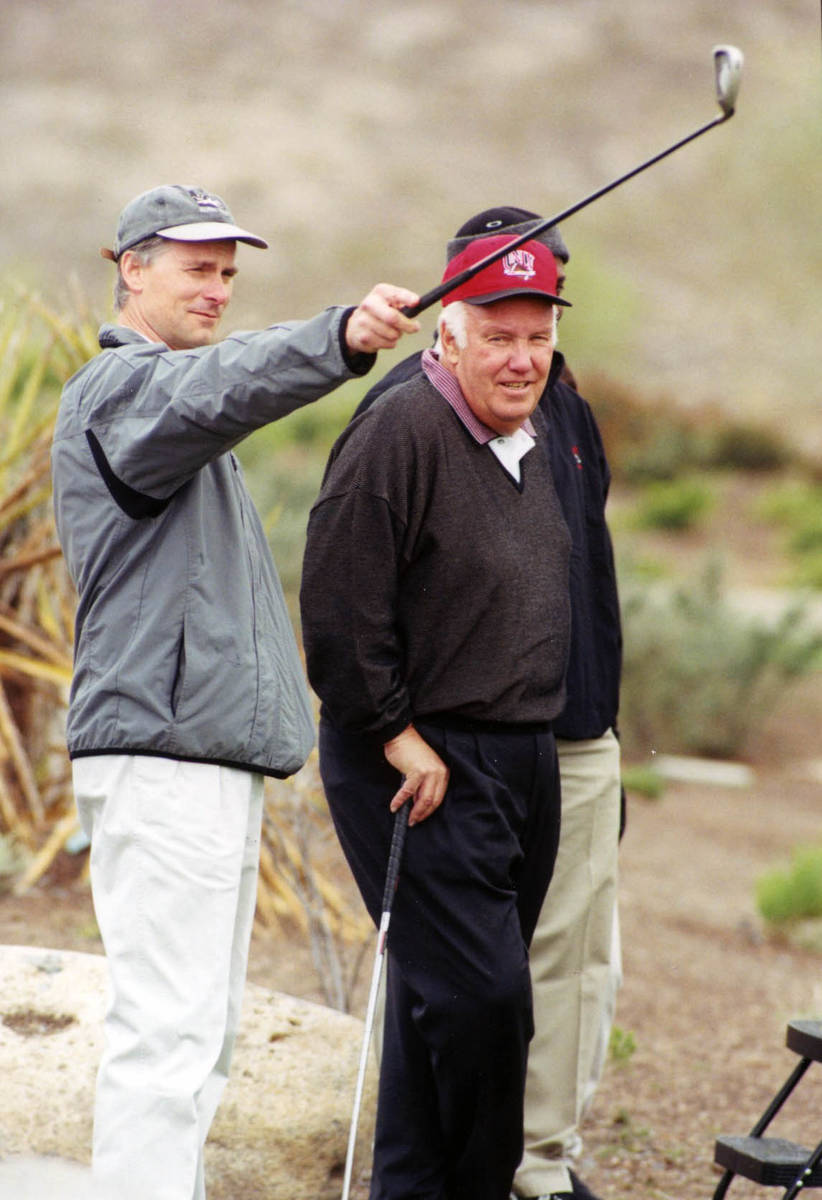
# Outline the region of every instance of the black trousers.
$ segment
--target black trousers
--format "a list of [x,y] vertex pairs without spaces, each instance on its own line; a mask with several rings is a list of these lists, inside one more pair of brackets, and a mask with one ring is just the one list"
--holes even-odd
[[[560,814],[559,775],[551,731],[514,727],[478,730],[422,721],[415,725],[451,769],[446,799],[434,815],[409,830],[390,926],[385,1023],[370,1200],[507,1200],[523,1147],[523,1105],[528,1043],[533,1033],[528,947],[550,879],[558,843]],[[378,925],[393,821],[388,805],[400,778],[385,760],[379,740],[341,733],[323,718],[320,729],[320,765],[326,795],[341,845],[372,919]]]

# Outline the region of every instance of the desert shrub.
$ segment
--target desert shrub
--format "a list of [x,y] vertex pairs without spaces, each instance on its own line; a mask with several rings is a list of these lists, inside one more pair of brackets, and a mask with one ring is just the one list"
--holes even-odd
[[674,531],[684,531],[694,528],[709,511],[713,503],[712,493],[707,486],[693,479],[652,482],[643,488],[637,501],[634,513],[634,523],[638,528]]
[[794,854],[788,867],[774,868],[761,876],[756,883],[756,900],[759,911],[766,920],[774,924],[781,924],[800,919],[822,917],[822,846],[800,848]]
[[791,574],[791,582],[798,587],[815,591],[822,591],[822,547],[811,552],[803,554],[801,558],[793,567]]
[[822,504],[822,486],[799,479],[794,479],[787,482],[783,481],[765,491],[756,502],[755,513],[760,519],[788,528],[814,519]]
[[790,461],[791,453],[787,444],[779,434],[765,426],[746,422],[725,421],[719,419],[714,429],[707,435],[704,465],[718,469],[727,469],[760,472],[775,471],[783,467]]
[[631,581],[632,586],[637,587],[641,584],[656,584],[671,580],[671,569],[663,560],[654,556],[636,552],[635,548],[623,545],[619,534],[629,523],[622,515],[610,518],[609,523],[612,533],[614,533],[617,551],[617,578],[624,578]]
[[694,462],[693,438],[689,424],[666,397],[651,402],[623,384],[603,374],[594,374],[584,381],[581,390],[593,407],[611,468],[615,477],[630,482],[672,478],[685,466],[689,466]]
[[652,766],[645,764],[623,765],[621,772],[622,783],[627,792],[637,794],[650,799],[657,799],[664,793],[664,779]]
[[673,411],[658,417],[639,442],[627,450],[620,465],[621,473],[627,481],[636,482],[652,479],[673,479],[685,472],[695,470],[726,470],[756,472],[777,471],[789,460],[789,451],[783,439],[778,434],[764,426],[732,421],[713,410],[703,409],[684,414]]
[[636,1039],[633,1032],[624,1030],[615,1024],[610,1030],[608,1052],[611,1062],[621,1065],[627,1063],[636,1051]]
[[787,550],[798,557],[808,553],[815,553],[822,550],[822,510],[815,513],[810,513],[790,531],[787,541]]
[[804,600],[796,601],[777,621],[769,623],[746,616],[723,600],[720,568],[711,563],[696,582],[676,587],[633,587],[629,581],[623,585],[624,662],[620,723],[624,747],[643,755],[653,749],[721,757],[739,755],[751,731],[760,724],[792,681],[817,668],[822,660],[822,635],[806,628]]
[[631,484],[652,480],[669,480],[695,470],[776,471],[797,457],[781,434],[765,424],[730,417],[715,405],[684,409],[665,396],[645,397],[602,373],[587,377],[581,390],[592,403],[614,476]]
[[700,432],[667,416],[657,423],[640,445],[632,447],[626,454],[621,464],[621,474],[628,482],[641,483],[648,481],[670,481],[697,465],[705,458]]
[[760,499],[756,507],[757,516],[783,529],[785,538],[785,549],[793,564],[790,581],[799,586],[817,589],[822,588],[822,486],[814,481],[794,480],[768,490]]
[[822,546],[822,485],[800,480],[781,484],[765,493],[757,503],[757,511],[761,518],[783,529],[786,536],[786,548],[788,552],[797,555],[820,550]]

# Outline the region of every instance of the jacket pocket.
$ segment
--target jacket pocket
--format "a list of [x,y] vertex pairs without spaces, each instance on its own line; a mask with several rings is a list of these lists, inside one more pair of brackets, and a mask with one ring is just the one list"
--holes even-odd
[[185,668],[186,664],[185,643],[185,626],[183,625],[177,645],[176,656],[176,664],[171,694],[171,714],[176,717],[185,682]]

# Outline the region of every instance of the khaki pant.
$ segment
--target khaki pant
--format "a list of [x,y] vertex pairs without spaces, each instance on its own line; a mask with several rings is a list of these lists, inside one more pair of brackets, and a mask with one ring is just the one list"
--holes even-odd
[[515,1179],[515,1193],[526,1198],[572,1190],[567,1163],[580,1152],[579,1126],[599,1080],[605,1058],[621,969],[616,902],[620,796],[619,745],[611,730],[601,738],[578,742],[557,740],[562,786],[562,808],[560,843],[555,868],[531,946],[531,968],[536,1033],[530,1047],[525,1102],[525,1153]]

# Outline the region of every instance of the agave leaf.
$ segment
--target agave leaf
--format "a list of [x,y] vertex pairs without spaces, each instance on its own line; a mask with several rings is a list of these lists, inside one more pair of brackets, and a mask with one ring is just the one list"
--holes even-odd
[[4,467],[17,460],[22,460],[24,454],[30,450],[34,456],[42,451],[47,463],[56,414],[59,404],[59,396],[55,396],[44,403],[43,395],[39,395],[39,408],[46,408],[37,422],[26,429],[21,427],[16,444],[12,447],[6,447],[0,459],[0,467]]
[[33,494],[25,497],[8,509],[4,510],[5,501],[0,503],[0,531],[7,528],[17,520],[29,514],[41,504],[49,500],[51,493],[51,485],[46,485]]
[[39,633],[0,611],[0,629],[19,642],[23,642],[46,662],[50,662],[70,672],[72,665],[71,657],[64,652],[60,647],[53,645]]
[[36,297],[32,296],[29,300],[30,306],[54,333],[67,353],[69,361],[69,375],[100,351],[96,336],[89,323],[77,325],[59,316],[45,305]]
[[4,454],[4,461],[10,461],[16,458],[25,433],[30,426],[32,410],[40,395],[49,362],[49,349],[47,345],[37,357],[24,368],[18,381],[21,385],[10,428],[6,436],[6,444]]
[[34,658],[4,649],[0,649],[0,675],[12,672],[19,672],[31,678],[63,684],[71,683],[71,666],[44,662],[40,659]]
[[[60,599],[54,597],[45,577],[45,573],[40,571],[36,581],[36,609],[38,626],[56,646],[64,647],[65,643],[64,630],[58,617],[58,613],[55,607],[55,600]],[[66,661],[70,661],[69,656],[64,654]],[[63,654],[62,649],[59,653]]]
[[21,571],[26,571],[42,563],[61,558],[62,553],[59,547],[52,545],[40,550],[29,553],[20,553],[14,557],[8,557],[0,560],[0,578]]

